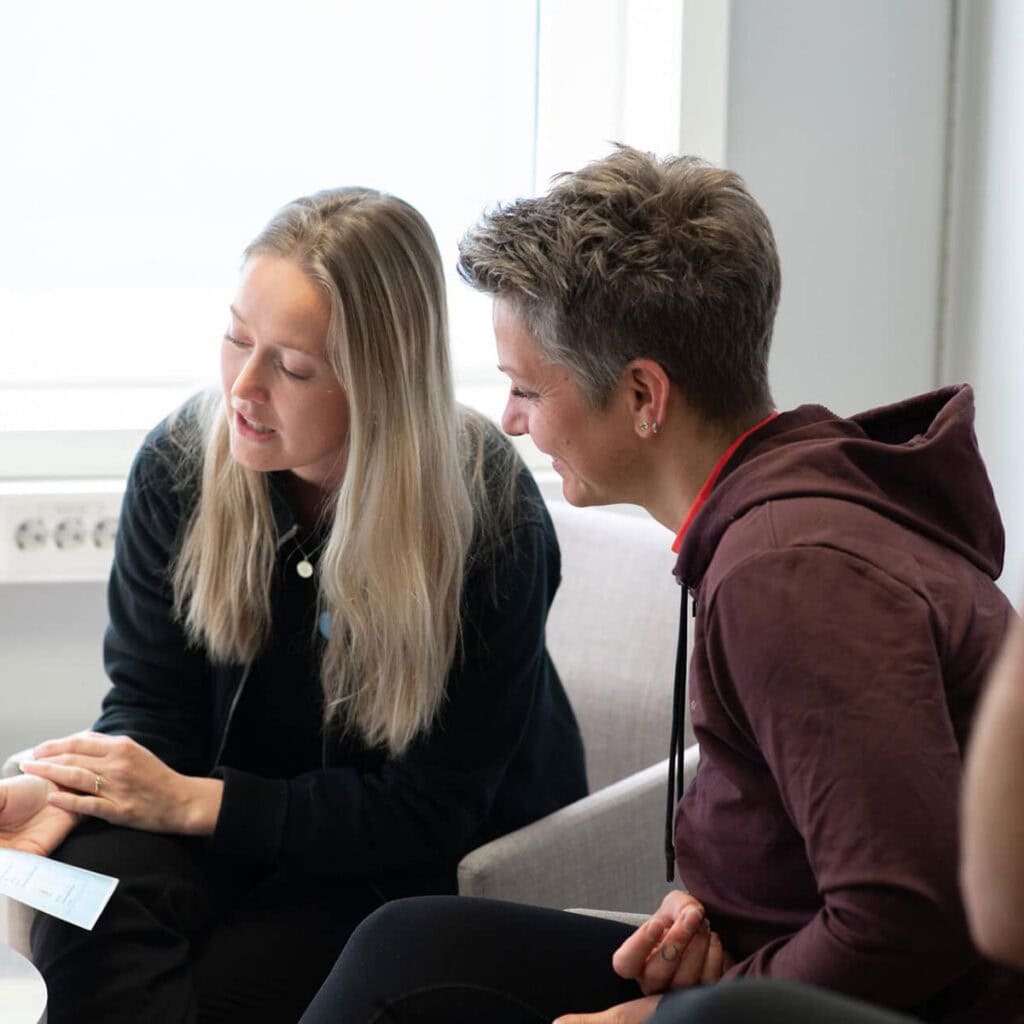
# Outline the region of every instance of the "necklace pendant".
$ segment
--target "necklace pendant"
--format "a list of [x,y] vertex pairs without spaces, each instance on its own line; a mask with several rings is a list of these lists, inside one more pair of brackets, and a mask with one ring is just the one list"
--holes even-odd
[[313,566],[305,557],[296,564],[296,571],[299,576],[304,579],[309,579],[313,574]]

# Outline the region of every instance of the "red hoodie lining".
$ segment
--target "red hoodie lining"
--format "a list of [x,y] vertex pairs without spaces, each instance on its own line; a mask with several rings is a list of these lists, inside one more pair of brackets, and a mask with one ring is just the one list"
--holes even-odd
[[704,482],[673,542],[671,550],[678,555],[682,546],[686,532],[707,500],[717,480],[728,461],[743,442],[754,433],[778,416],[778,411],[773,411],[769,416],[750,428],[732,442],[717,462]]

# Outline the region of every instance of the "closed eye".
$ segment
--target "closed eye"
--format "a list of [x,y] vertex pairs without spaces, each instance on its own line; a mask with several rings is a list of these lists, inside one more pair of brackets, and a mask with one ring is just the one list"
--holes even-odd
[[310,379],[309,376],[297,373],[286,368],[283,363],[278,363],[278,366],[282,373],[291,379],[298,381],[305,381]]
[[[279,361],[275,365],[287,378],[298,381],[305,381],[311,379],[311,375],[299,373],[291,370],[286,367],[283,362]],[[223,338],[234,347],[241,350],[252,348],[252,343],[239,338],[226,332]]]
[[539,396],[534,392],[530,392],[514,385],[510,389],[510,394],[514,397],[529,400],[537,398]]

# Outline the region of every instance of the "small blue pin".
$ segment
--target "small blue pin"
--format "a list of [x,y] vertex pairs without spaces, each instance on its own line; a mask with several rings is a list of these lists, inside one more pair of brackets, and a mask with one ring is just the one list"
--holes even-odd
[[320,613],[318,620],[318,630],[321,636],[325,639],[329,639],[331,631],[331,617],[329,611],[324,611]]

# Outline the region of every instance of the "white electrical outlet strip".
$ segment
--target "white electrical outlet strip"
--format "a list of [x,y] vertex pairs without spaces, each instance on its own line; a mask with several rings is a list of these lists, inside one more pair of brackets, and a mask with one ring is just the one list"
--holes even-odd
[[0,480],[0,583],[51,582],[104,580],[109,573],[124,482],[119,479],[82,479],[50,480]]

